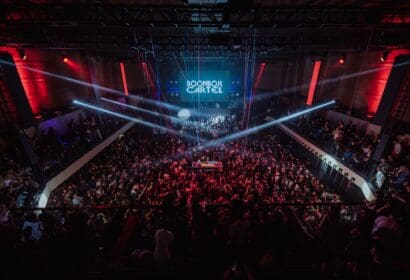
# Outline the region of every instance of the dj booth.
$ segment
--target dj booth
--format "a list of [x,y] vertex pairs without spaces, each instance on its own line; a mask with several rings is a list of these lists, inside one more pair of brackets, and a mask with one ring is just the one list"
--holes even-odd
[[219,169],[223,167],[223,166],[222,162],[218,161],[197,161],[192,163],[192,168],[203,169]]

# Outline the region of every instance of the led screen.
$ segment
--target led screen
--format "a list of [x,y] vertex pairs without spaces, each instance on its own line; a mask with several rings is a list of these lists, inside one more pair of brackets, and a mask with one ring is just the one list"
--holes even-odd
[[230,82],[230,75],[229,71],[203,71],[199,72],[180,72],[180,98],[182,102],[221,102],[228,101],[228,94]]

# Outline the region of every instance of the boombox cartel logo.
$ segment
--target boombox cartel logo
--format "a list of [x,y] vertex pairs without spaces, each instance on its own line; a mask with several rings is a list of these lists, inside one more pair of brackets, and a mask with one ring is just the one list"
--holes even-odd
[[187,82],[187,86],[186,91],[191,94],[195,93],[199,94],[204,93],[223,94],[223,81],[221,80],[188,80]]

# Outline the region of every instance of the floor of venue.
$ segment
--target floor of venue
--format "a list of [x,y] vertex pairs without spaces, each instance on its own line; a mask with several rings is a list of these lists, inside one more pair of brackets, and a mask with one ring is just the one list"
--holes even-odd
[[[368,230],[371,225],[371,214],[364,204],[332,206],[324,204],[341,202],[349,195],[338,192],[334,186],[323,184],[325,177],[320,180],[308,168],[312,165],[307,159],[294,154],[294,144],[277,128],[211,149],[182,154],[194,145],[175,137],[153,135],[152,131],[134,127],[51,194],[48,205],[51,209],[40,216],[44,229],[43,233],[52,235],[48,245],[38,250],[29,247],[21,249],[26,257],[26,250],[30,250],[37,258],[13,256],[19,261],[39,270],[60,269],[76,274],[80,270],[93,280],[112,273],[125,279],[130,271],[138,273],[140,279],[177,278],[196,278],[201,279],[220,278],[224,275],[257,271],[257,279],[284,279],[291,276],[330,277],[335,269],[348,277],[353,269],[366,273],[372,257],[369,249],[357,241],[367,237],[360,235],[360,231]],[[168,253],[157,251],[156,242],[170,242],[172,238],[173,262],[162,265],[160,258]],[[223,167],[210,170],[193,168],[191,163],[199,160],[216,160],[222,162]],[[162,228],[170,235],[162,238],[157,235]],[[354,202],[361,201],[360,195]],[[351,263],[353,267],[341,264]]]

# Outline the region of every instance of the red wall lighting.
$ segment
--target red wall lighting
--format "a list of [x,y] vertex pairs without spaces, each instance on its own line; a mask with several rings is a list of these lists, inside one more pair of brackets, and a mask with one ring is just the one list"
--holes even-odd
[[[16,48],[4,47],[0,47],[0,51],[10,53],[13,58],[18,73],[26,95],[32,110],[35,115],[39,115],[41,107],[47,108],[47,107],[51,106],[51,99],[49,95],[48,83],[46,82],[48,81],[44,74],[37,72],[31,71],[26,67],[30,67],[42,71],[46,71],[45,66],[44,59],[41,51],[30,51],[30,59],[25,60],[21,58],[19,53]],[[27,56],[27,50],[26,53]]]
[[120,68],[122,80],[123,85],[123,89],[126,96],[128,96],[128,89],[126,77],[125,67],[123,62],[120,62]]
[[379,69],[375,74],[365,94],[366,99],[368,107],[366,112],[370,115],[374,115],[376,113],[383,95],[387,83],[396,58],[400,55],[410,54],[410,50],[394,50],[387,54],[385,60],[382,64],[378,63],[374,66]]
[[313,72],[312,77],[309,88],[309,90],[306,102],[307,105],[312,105],[315,91],[319,74],[320,69],[321,65],[321,61],[315,61],[314,64]]

